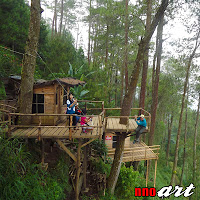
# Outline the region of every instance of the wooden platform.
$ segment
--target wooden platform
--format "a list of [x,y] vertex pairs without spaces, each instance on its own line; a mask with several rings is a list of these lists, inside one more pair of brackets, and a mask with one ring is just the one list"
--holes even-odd
[[[148,146],[144,143],[143,142],[139,143],[133,144],[131,140],[130,144],[130,148],[125,148],[124,151],[123,158],[123,162],[139,161],[144,160],[150,160],[154,159],[157,160],[158,158],[158,150],[160,149],[160,145]],[[114,159],[115,149],[111,149],[109,150],[108,151],[108,156]]]
[[[29,127],[23,127],[17,128],[17,126],[13,126],[11,130],[11,136],[14,137],[32,138],[36,138],[40,137],[45,138],[69,138],[70,136],[70,128],[66,125],[66,121],[61,123],[56,126],[39,126],[29,125]],[[92,131],[91,131],[87,133],[83,133],[82,130],[80,123],[77,124],[76,129],[78,129],[79,130],[74,130],[74,128],[71,128],[72,138],[97,138],[101,136],[103,132],[102,128],[99,124],[98,117],[93,117],[91,127],[94,126]]]
[[[105,125],[104,130],[105,128],[105,132],[110,132],[108,133],[115,132],[134,132],[138,125],[137,124],[135,120],[136,119],[129,119],[128,123],[129,124],[125,125],[119,123],[120,117],[114,117],[116,118],[108,117],[106,118],[105,119],[105,123],[104,123]],[[148,127],[147,126],[146,131],[148,131]]]

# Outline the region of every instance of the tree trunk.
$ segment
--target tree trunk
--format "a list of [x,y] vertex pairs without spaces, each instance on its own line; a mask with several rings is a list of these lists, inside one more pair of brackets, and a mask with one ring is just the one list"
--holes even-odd
[[[159,22],[161,17],[166,9],[168,4],[168,0],[163,0],[161,5],[158,10],[151,24],[149,32],[146,34],[145,34],[144,38],[140,41],[139,46],[139,47],[136,59],[130,79],[130,81],[127,94],[126,93],[122,105],[121,116],[129,116],[131,110],[133,97],[137,84],[137,83],[142,65],[142,62],[146,48],[148,48],[148,45],[151,38]],[[127,123],[127,119],[123,118],[121,118],[120,121],[121,124],[125,124]]]
[[173,112],[170,119],[168,119],[168,141],[167,145],[166,158],[167,163],[166,163],[168,167],[169,154],[170,150],[171,135],[172,131],[173,119]]
[[63,0],[61,0],[61,11],[60,24],[60,31],[59,29],[60,36],[62,32],[62,28],[63,18]]
[[106,38],[106,44],[104,45],[106,45],[105,49],[106,47],[105,51],[106,49],[105,56],[105,65],[107,68],[108,56],[108,44],[109,30],[109,25],[107,24]]
[[189,76],[190,69],[193,57],[195,56],[195,53],[199,45],[198,42],[199,35],[200,33],[198,33],[196,40],[195,48],[194,49],[191,55],[190,55],[187,67],[186,77],[184,85],[184,91],[182,97],[182,104],[180,116],[179,120],[179,124],[178,128],[176,144],[175,151],[174,161],[172,173],[171,181],[170,185],[173,185],[174,184],[176,171],[178,159],[178,155],[179,145],[180,137],[182,122],[183,113],[185,101],[185,96],[187,88],[187,87]]
[[54,34],[57,33],[57,0],[55,0],[54,8],[54,12],[52,26],[52,31],[51,36],[52,38]]
[[197,154],[196,150],[197,142],[197,134],[199,119],[200,102],[200,92],[199,95],[199,101],[198,105],[197,114],[195,126],[194,142],[193,155],[193,182],[195,186],[197,183],[196,175],[197,167]]
[[125,78],[125,93],[127,93],[128,87],[128,32],[129,28],[128,21],[128,0],[126,0],[126,4],[125,15],[125,49],[124,62]]
[[151,114],[151,127],[149,135],[149,139],[148,143],[150,147],[151,145],[152,147],[154,139],[154,135],[156,120],[156,116],[158,101],[158,93],[159,83],[160,67],[161,63],[162,45],[163,25],[164,18],[164,14],[163,14],[159,23],[157,33],[158,42],[157,53],[157,61],[156,70],[155,81],[153,91],[152,101]]
[[[166,9],[168,4],[168,0],[163,0],[161,5],[158,10],[151,25],[150,31],[145,36],[141,41],[139,44],[139,47],[133,71],[131,77],[128,89],[128,91],[125,95],[122,106],[121,115],[122,116],[129,116],[131,111],[133,97],[134,93],[137,83],[140,71],[142,64],[143,57],[145,50],[148,46],[150,40],[161,17]],[[122,134],[119,139],[118,142],[115,153],[114,159],[111,170],[108,180],[107,188],[112,192],[110,193],[114,193],[115,188],[119,173],[121,165],[121,163],[123,152],[126,133],[122,133]],[[124,118],[120,118],[120,123],[122,124],[126,124],[128,120],[124,120]]]
[[[32,105],[33,93],[34,75],[36,62],[37,52],[39,37],[40,29],[41,9],[40,4],[40,0],[32,0],[31,3],[31,11],[29,28],[29,32],[27,41],[25,49],[25,53],[23,61],[22,72],[21,76],[22,76],[21,82],[20,99],[20,112],[28,114],[32,113]],[[29,118],[26,119],[28,120],[24,119],[23,120],[24,123],[29,123]]]
[[[144,109],[145,105],[145,101],[146,85],[147,78],[148,64],[149,48],[149,44],[144,54],[143,67],[142,74],[141,85],[140,96],[139,107]],[[152,5],[152,0],[147,0],[147,11],[146,28],[146,32],[148,32],[150,28],[151,22]]]
[[[185,119],[185,123],[184,138],[184,146],[183,159],[182,174],[181,172],[180,184],[182,187],[183,179],[184,171],[185,167],[186,155],[186,147],[187,133],[187,103],[186,106]],[[188,96],[187,94],[187,98],[188,100]]]
[[120,107],[122,107],[123,102],[124,88],[124,66],[122,63],[121,72],[121,96],[120,103]]
[[123,157],[124,145],[126,136],[124,134],[117,136],[117,144],[115,153],[113,163],[111,168],[111,172],[107,182],[107,187],[109,191],[113,194],[114,194],[115,187],[117,182],[120,171],[122,159]]

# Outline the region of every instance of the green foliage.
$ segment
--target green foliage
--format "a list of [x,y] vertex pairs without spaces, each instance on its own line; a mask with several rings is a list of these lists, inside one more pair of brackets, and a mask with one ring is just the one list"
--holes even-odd
[[95,159],[91,158],[91,165],[94,171],[102,174],[106,174],[107,176],[108,177],[110,173],[111,165],[106,163],[101,159]]
[[0,24],[0,43],[8,47],[16,50],[22,52],[24,52],[24,48],[26,40],[28,35],[29,17],[30,10],[27,4],[25,4],[24,0],[17,0],[19,1],[11,0],[1,0],[0,3],[0,19],[1,17]]
[[17,75],[19,75],[21,72],[21,58],[17,56],[12,52],[10,50],[8,47],[0,47],[0,78],[2,77],[6,77],[13,73],[13,72]]
[[128,168],[124,165],[122,165],[116,187],[116,191],[115,194],[120,197],[124,199],[130,200],[135,198],[135,187],[141,187],[140,183],[139,185],[140,180],[139,177],[139,173],[138,171],[134,171],[133,166],[132,166]]
[[[60,200],[65,198],[64,187],[66,187],[68,179],[60,181],[54,176],[50,176],[47,172],[43,171],[40,165],[41,164],[31,163],[31,154],[27,151],[25,146],[20,140],[16,139],[11,139],[9,140],[5,139],[3,135],[1,135],[0,140],[0,193],[1,199],[9,199],[11,200],[18,199],[22,200],[29,199],[41,200],[52,199]],[[62,177],[63,179],[66,178],[66,174]],[[63,171],[59,174],[63,176]],[[57,173],[57,177],[62,178],[58,174]],[[58,172],[61,169],[58,167]]]
[[5,99],[6,95],[5,88],[2,82],[0,82],[0,100]]

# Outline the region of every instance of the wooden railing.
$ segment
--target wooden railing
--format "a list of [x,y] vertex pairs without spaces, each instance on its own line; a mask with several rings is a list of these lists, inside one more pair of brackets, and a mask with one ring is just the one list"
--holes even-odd
[[[105,118],[105,129],[107,126],[107,122],[108,118],[126,118],[127,120],[126,128],[128,132],[129,128],[129,119],[134,119],[135,117],[136,116],[138,117],[138,115],[133,116],[107,116],[107,114],[106,114],[108,110],[110,111],[114,110],[121,111],[121,108],[104,108],[105,112],[104,114]],[[151,114],[147,111],[141,108],[131,108],[131,112],[133,111],[137,111],[144,114],[144,118],[146,119],[147,123],[148,131],[150,130]]]
[[[97,132],[99,137],[102,137],[103,131],[103,116],[104,112],[102,112],[98,115],[84,115],[84,117],[97,117],[97,125],[92,125],[86,126],[88,125],[83,126],[79,125],[73,126],[72,124],[72,120],[73,116],[76,116],[83,117],[83,115],[67,114],[32,114],[14,113],[8,113],[8,133],[10,136],[11,130],[13,130],[19,128],[37,128],[38,130],[38,136],[40,137],[42,127],[43,128],[69,128],[69,137],[71,140],[72,136],[72,132],[73,128],[79,127],[81,128],[88,127],[97,128]],[[56,118],[55,117],[65,116],[66,118],[69,117],[69,121],[67,124],[67,120],[61,124],[65,124],[63,125],[48,125],[48,126],[42,123],[42,117],[46,117],[45,116]],[[25,117],[29,117],[33,118],[34,117],[38,118],[38,124],[23,124],[23,121],[19,121],[21,120],[20,118],[24,119],[23,118]],[[16,123],[16,119],[18,119],[17,121]]]
[[[160,148],[160,145],[156,145],[150,146],[143,145],[143,146],[128,148],[124,148],[124,154],[123,159],[125,160],[127,160],[125,159],[134,161],[141,160],[145,160],[158,159],[159,152],[158,154],[158,152]],[[115,149],[112,149],[108,150],[108,156],[114,156],[115,152]]]
[[[78,100],[78,103],[84,103],[84,108],[87,110],[101,110],[102,113],[104,110],[104,101],[98,101],[84,100]],[[100,107],[95,106],[97,107],[89,107],[88,104],[96,104],[94,105],[99,104],[100,104]]]
[[9,113],[13,113],[18,109],[14,107],[6,104],[0,104],[0,125],[3,124],[7,124],[8,122],[8,115]]

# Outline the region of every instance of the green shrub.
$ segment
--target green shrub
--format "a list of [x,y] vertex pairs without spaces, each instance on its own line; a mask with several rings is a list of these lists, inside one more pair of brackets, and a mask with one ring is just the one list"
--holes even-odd
[[116,193],[115,191],[116,196],[120,197],[121,199],[125,199],[129,200],[137,198],[135,196],[135,187],[141,187],[139,183],[139,173],[138,171],[134,171],[133,166],[131,166],[128,168],[125,167],[125,165],[122,165],[116,187]]
[[40,164],[31,163],[31,154],[26,150],[26,146],[20,140],[16,139],[12,139],[8,140],[3,137],[0,137],[0,195],[1,199],[18,200],[25,200],[29,199],[40,200],[52,199],[57,200],[61,200],[66,198],[65,190],[66,184],[69,181],[64,180],[66,177],[66,173],[63,177],[62,181],[59,181],[67,168],[62,169],[60,168],[56,169],[61,172],[56,174],[58,176],[52,176],[47,171],[43,171]]

